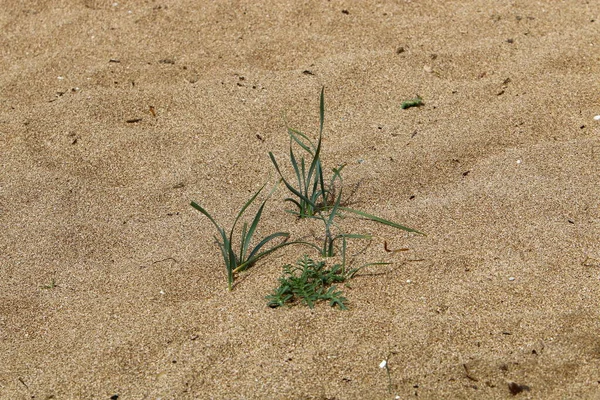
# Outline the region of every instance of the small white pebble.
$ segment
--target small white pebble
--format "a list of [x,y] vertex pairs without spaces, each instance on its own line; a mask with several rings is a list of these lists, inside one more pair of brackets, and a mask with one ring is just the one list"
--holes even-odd
[[57,78],[58,80],[62,80],[65,78],[62,76],[58,76]]
[[513,281],[516,279],[513,277],[509,277],[509,281]]
[[593,119],[597,121],[600,121],[600,115],[595,115]]
[[399,400],[402,398],[398,395],[396,395],[395,398],[395,400]]
[[161,289],[160,292],[161,295],[164,295],[165,294],[164,290]]
[[413,282],[409,279],[407,280],[406,281],[407,284],[409,284]]
[[519,158],[516,162],[517,164],[521,164],[522,160],[520,159]]
[[384,360],[379,364],[379,368],[383,369],[384,368],[387,366],[387,362],[388,361]]

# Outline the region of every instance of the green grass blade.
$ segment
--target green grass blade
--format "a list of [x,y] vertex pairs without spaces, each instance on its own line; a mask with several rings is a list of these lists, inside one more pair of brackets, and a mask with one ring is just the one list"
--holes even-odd
[[392,263],[386,262],[375,262],[373,263],[368,263],[361,266],[353,269],[349,271],[347,275],[348,279],[352,279],[356,274],[358,272],[362,269],[369,266],[378,265],[388,265]]
[[303,179],[304,177],[304,160],[302,157],[301,161],[302,169],[302,173],[300,169],[296,158],[291,145],[290,146],[290,161],[294,170],[298,184],[298,187],[301,193],[304,185]]
[[220,242],[215,236],[215,239],[221,251],[227,272],[228,276],[228,285],[230,291],[232,287],[233,277],[233,270],[237,264],[237,259],[233,251],[230,238],[229,239],[224,229],[218,225],[211,215],[202,207],[198,204],[192,201],[191,206],[202,213],[211,221],[218,231],[221,236],[222,242]]
[[302,208],[300,204],[297,200],[291,198],[287,198],[283,201],[288,201],[293,203],[300,209]]
[[304,197],[308,198],[309,193],[308,189],[309,181],[306,175],[306,167],[305,160],[303,157],[301,160],[301,174],[302,180],[299,179],[300,184],[299,187],[304,196]]
[[320,98],[320,137],[323,131],[324,119],[324,86],[323,86],[321,91]]
[[247,242],[249,242],[249,240],[247,240],[248,235],[247,232],[248,226],[247,222],[245,222],[242,229],[241,236],[241,242],[239,260],[244,260],[247,249]]
[[[312,142],[309,137],[302,133],[302,132],[295,130],[291,128],[288,128],[288,134],[290,135],[291,139],[295,141],[295,142],[312,156],[314,156],[314,153],[316,149],[316,147]],[[308,142],[310,146],[306,145],[303,141],[298,138],[298,136],[302,137],[304,139]]]
[[230,242],[232,242],[232,238],[235,227],[238,221],[247,208],[248,208],[260,193],[265,187],[266,183],[246,202],[236,217],[236,218],[232,227],[229,238],[230,238]]
[[409,232],[412,232],[426,236],[426,234],[411,228],[409,228],[399,224],[393,222],[362,211],[345,207],[339,207],[339,209],[346,212],[350,212],[358,215],[370,220],[377,222],[399,229]]
[[[251,225],[249,231],[248,229],[247,234],[242,236],[243,246],[243,254],[245,255],[248,248],[253,235],[257,227],[265,205],[266,204],[266,200],[262,204],[257,213]],[[243,262],[245,261],[245,257],[240,257],[240,261]],[[245,224],[245,228],[246,226],[248,224]],[[251,254],[249,257],[253,256]]]
[[282,247],[296,243],[294,242],[287,242],[281,243],[269,249],[257,254],[258,250],[270,241],[278,237],[289,237],[289,234],[284,232],[277,232],[267,237],[261,241],[251,253],[248,259],[238,265],[233,271],[233,274],[244,270],[251,265],[261,258]]
[[331,209],[329,217],[326,223],[327,229],[333,222],[333,221],[337,214],[337,210],[340,208],[340,204],[342,195],[342,191],[341,188],[335,203],[332,209]]
[[214,238],[222,254],[227,271],[229,268],[229,255],[228,251],[227,251],[224,243],[219,242],[216,236],[214,236]]
[[256,257],[262,253],[260,253],[261,248],[272,240],[278,237],[282,237],[289,238],[289,233],[283,232],[276,232],[266,237],[259,242],[254,248],[250,254],[248,258],[249,259]]
[[198,204],[193,201],[191,202],[191,206],[199,211],[207,217],[209,218],[209,219],[218,230],[220,230],[222,229],[216,222],[208,212],[202,207]]
[[269,154],[271,160],[280,176],[286,187],[295,195],[302,200],[311,203],[309,199],[301,193],[288,182],[283,176],[275,159],[273,154],[270,151]]
[[372,238],[372,236],[368,234],[341,234],[337,236],[351,239],[364,239],[371,240]]
[[334,168],[332,169],[333,173],[332,177],[330,181],[329,189],[332,190],[334,187],[335,180],[339,178],[340,182],[344,181],[343,180],[341,174],[341,172],[346,165],[347,164],[343,164],[338,167],[339,168]]

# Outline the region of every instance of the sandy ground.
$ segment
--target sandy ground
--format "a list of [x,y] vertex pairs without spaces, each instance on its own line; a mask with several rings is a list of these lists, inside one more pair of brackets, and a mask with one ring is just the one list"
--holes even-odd
[[[600,139],[600,32],[600,1],[279,1],[5,1],[0,10],[0,278],[0,398],[7,399],[392,399],[600,398]],[[325,86],[326,103],[323,160],[328,169],[345,162],[344,186],[357,187],[352,206],[428,233],[427,238],[358,219],[346,220],[349,231],[376,235],[370,246],[354,241],[350,249],[356,263],[384,261],[392,264],[367,268],[344,289],[350,310],[344,312],[324,305],[269,309],[264,298],[276,285],[283,266],[311,250],[290,246],[262,260],[237,280],[230,293],[211,223],[188,204],[195,199],[228,227],[245,201],[265,182],[276,182],[269,150],[283,163],[289,142],[282,116],[314,138],[318,131],[320,87]],[[295,238],[319,235],[320,225],[287,215],[282,187],[267,204],[259,235],[284,229]],[[421,108],[400,109],[401,102],[419,95],[425,100]],[[408,247],[408,252],[387,253],[382,240],[392,248]]]

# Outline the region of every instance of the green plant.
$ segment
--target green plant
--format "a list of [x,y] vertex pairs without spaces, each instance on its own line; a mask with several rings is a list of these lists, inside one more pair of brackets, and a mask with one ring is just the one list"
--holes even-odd
[[348,277],[344,272],[343,265],[337,264],[330,268],[326,268],[326,264],[323,260],[317,262],[305,255],[294,265],[288,264],[283,267],[284,272],[282,276],[279,280],[280,286],[266,297],[269,306],[273,308],[283,306],[287,303],[301,302],[312,308],[317,301],[329,301],[332,307],[338,306],[341,309],[346,309],[346,298],[342,296],[342,292],[338,290],[334,283],[343,283]]
[[283,306],[287,303],[295,303],[299,302],[313,308],[315,303],[319,301],[329,301],[332,307],[338,306],[342,310],[346,309],[347,300],[334,283],[344,283],[355,276],[361,269],[373,265],[385,265],[390,263],[369,263],[353,269],[346,270],[345,261],[334,265],[328,269],[325,261],[315,261],[305,255],[296,261],[296,265],[287,264],[283,268],[283,273],[279,280],[279,287],[275,289],[266,297],[269,307],[274,308]]
[[54,278],[52,278],[51,283],[47,285],[40,286],[40,289],[53,289],[57,287],[58,286]]
[[322,248],[320,250],[322,257],[331,257],[335,256],[335,243],[338,239],[342,239],[342,256],[343,260],[341,264],[345,265],[345,257],[346,253],[347,239],[371,239],[371,235],[341,233],[335,234],[333,232],[332,227],[334,227],[341,232],[341,231],[335,222],[335,217],[339,216],[338,212],[342,195],[342,191],[341,188],[333,206],[330,210],[327,216],[320,214],[317,216],[311,217],[321,219],[325,225],[325,235]]
[[402,102],[401,107],[403,109],[405,109],[413,107],[419,107],[423,105],[424,105],[423,99],[418,95],[415,98]]
[[[223,227],[217,224],[211,215],[202,207],[198,204],[192,201],[190,205],[209,218],[218,231],[220,236],[220,240],[215,235],[215,239],[221,251],[227,271],[228,285],[228,289],[232,290],[234,278],[235,274],[250,267],[261,258],[274,251],[284,246],[298,242],[286,242],[289,237],[289,233],[283,232],[276,232],[264,238],[253,248],[250,247],[251,241],[259,222],[268,197],[263,202],[256,213],[250,226],[245,222],[242,229],[239,247],[235,250],[233,242],[233,236],[236,225],[238,221],[246,210],[253,202],[266,185],[265,184],[249,199],[238,213],[230,232],[228,236]],[[285,241],[269,249],[261,252],[261,249],[272,240],[280,237],[284,237]]]
[[[323,165],[320,157],[322,148],[322,139],[324,119],[324,86],[320,95],[320,127],[318,140],[316,145],[305,135],[299,131],[288,127],[288,132],[290,136],[290,160],[296,176],[297,186],[293,186],[283,175],[272,152],[269,152],[270,159],[288,190],[292,193],[293,197],[289,197],[284,200],[294,203],[298,209],[297,213],[290,210],[301,218],[308,218],[318,216],[324,211],[330,211],[328,219],[321,217],[326,223],[327,248],[332,250],[331,246],[335,238],[330,235],[329,229],[335,217],[339,215],[339,211],[353,213],[364,218],[399,229],[424,235],[418,231],[362,211],[341,206],[341,188],[336,200],[335,180],[342,182],[341,170],[346,166],[343,164],[337,168],[332,169],[333,173],[328,186],[325,185],[323,174]],[[293,148],[294,143],[298,144],[309,156],[310,166],[306,169],[307,162],[303,156],[298,163]],[[330,254],[332,253],[328,250],[323,253]],[[347,239],[353,235],[346,235]]]
[[[284,199],[294,204],[298,208],[298,212],[290,211],[302,218],[310,217],[317,214],[333,202],[335,179],[341,179],[340,171],[344,168],[344,164],[334,169],[328,186],[325,185],[322,162],[320,158],[322,146],[322,138],[324,119],[324,88],[322,88],[320,98],[320,122],[319,135],[316,145],[305,134],[295,129],[287,128],[290,139],[290,161],[296,177],[297,186],[292,185],[283,175],[273,153],[269,151],[269,157],[285,185],[294,196]],[[306,160],[303,155],[299,160],[294,152],[294,142],[310,157]]]

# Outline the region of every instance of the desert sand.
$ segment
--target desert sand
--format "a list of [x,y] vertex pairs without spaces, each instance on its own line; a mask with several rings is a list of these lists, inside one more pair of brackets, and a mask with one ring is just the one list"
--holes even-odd
[[[0,397],[4,399],[551,399],[600,398],[600,122],[593,117],[600,114],[600,1],[585,1],[293,1],[99,0],[6,2],[1,5],[0,64]],[[389,262],[365,268],[343,289],[350,309],[343,311],[320,302],[313,310],[301,305],[271,309],[264,298],[276,286],[284,265],[313,250],[291,245],[263,259],[236,279],[234,291],[228,292],[226,273],[210,221],[189,205],[196,200],[227,228],[244,202],[266,182],[270,190],[278,178],[267,154],[271,150],[289,175],[287,123],[315,139],[319,130],[319,92],[325,86],[325,117],[322,158],[327,171],[345,162],[343,190],[355,189],[351,206],[427,233],[424,237],[354,217],[343,221],[349,231],[374,235],[373,242],[352,241],[348,250],[354,263]],[[322,225],[286,214],[288,193],[282,185],[267,203],[258,236],[285,230],[294,238],[319,238]],[[402,109],[401,102],[421,95],[424,106]],[[408,248],[405,252],[385,252],[384,240],[391,249]]]

